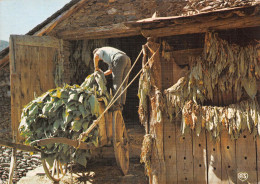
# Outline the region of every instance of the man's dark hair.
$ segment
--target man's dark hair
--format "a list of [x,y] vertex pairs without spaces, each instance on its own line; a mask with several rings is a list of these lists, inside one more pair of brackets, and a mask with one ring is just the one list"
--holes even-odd
[[96,48],[93,52],[94,55],[98,50],[100,48]]

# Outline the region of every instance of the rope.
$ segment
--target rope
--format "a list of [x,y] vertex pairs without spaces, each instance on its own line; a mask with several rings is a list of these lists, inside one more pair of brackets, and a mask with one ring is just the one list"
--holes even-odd
[[80,147],[81,140],[86,136],[98,125],[99,121],[102,117],[116,101],[127,89],[141,73],[144,67],[146,67],[151,60],[157,52],[159,49],[159,47],[156,51],[141,69],[132,80],[125,88],[121,93],[121,94],[116,97],[116,96],[123,84],[126,80],[130,73],[133,68],[138,60],[142,52],[142,49],[140,52],[136,60],[131,68],[128,73],[126,77],[120,86],[108,105],[101,115],[97,118],[85,132],[81,133],[78,140],[79,140],[79,143],[77,148]]

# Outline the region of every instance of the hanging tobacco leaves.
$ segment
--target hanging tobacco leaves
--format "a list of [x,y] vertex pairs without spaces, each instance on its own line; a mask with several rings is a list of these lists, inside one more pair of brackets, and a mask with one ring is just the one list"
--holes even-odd
[[[59,87],[48,91],[41,96],[35,99],[25,106],[22,112],[19,130],[21,134],[25,139],[25,144],[29,144],[36,140],[55,137],[65,137],[71,139],[76,140],[82,132],[87,130],[94,120],[100,115],[99,108],[99,104],[98,100],[103,100],[107,104],[111,98],[106,88],[106,80],[102,72],[95,72],[95,73],[87,77],[81,86],[76,85],[72,86],[66,85],[63,88]],[[82,165],[86,166],[87,160],[91,155],[91,150],[77,150],[65,144],[55,143],[40,147],[43,153],[43,158],[52,166],[54,159],[58,159],[63,163],[68,163],[72,155],[74,161]],[[90,142],[97,146],[99,137],[98,128],[96,128],[85,138],[85,142]]]
[[[195,130],[198,136],[202,128],[206,128],[211,133],[213,138],[217,138],[222,127],[225,127],[233,138],[237,138],[242,130],[243,130],[247,127],[249,131],[260,135],[260,128],[259,106],[256,98],[257,90],[257,83],[256,81],[260,79],[260,63],[258,59],[257,46],[255,45],[249,45],[244,47],[229,43],[225,40],[220,39],[217,33],[208,32],[205,36],[205,40],[204,51],[201,57],[191,58],[191,69],[188,75],[182,78],[170,88],[165,91],[168,112],[171,118],[175,115],[182,114],[182,133],[188,127]],[[229,93],[235,94],[237,103],[229,106],[225,108],[209,106],[199,106],[206,101],[213,101],[213,92],[216,87],[221,95]],[[240,102],[242,95],[246,96],[249,100]]]
[[145,67],[144,70],[143,74],[140,76],[138,92],[139,102],[139,107],[138,112],[140,120],[143,125],[145,125],[145,121],[146,123],[148,120],[148,104],[147,104],[149,96],[150,96],[151,85],[150,82],[151,80],[150,69],[149,67]]
[[195,131],[199,137],[202,128],[206,128],[211,135],[213,139],[218,139],[219,136],[222,129],[226,129],[233,139],[237,139],[242,131],[248,128],[249,132],[254,134],[256,136],[257,134],[260,135],[260,108],[256,100],[250,100],[242,101],[239,103],[230,105],[225,107],[209,106],[203,106],[196,104],[192,101],[186,102],[182,110],[182,123],[183,127],[182,132],[184,133],[186,128],[189,128]]

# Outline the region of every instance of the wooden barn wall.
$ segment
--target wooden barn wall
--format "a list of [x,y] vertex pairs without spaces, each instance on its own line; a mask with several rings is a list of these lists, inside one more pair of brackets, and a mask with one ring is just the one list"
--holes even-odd
[[[192,131],[188,132],[184,135],[181,134],[181,119],[175,119],[171,122],[168,116],[163,116],[163,138],[158,144],[163,144],[164,156],[164,161],[166,173],[166,178],[158,182],[151,179],[152,183],[197,183],[201,184],[206,183],[245,183],[238,178],[238,173],[248,176],[248,179],[244,182],[253,183],[260,183],[260,137],[254,138],[248,131],[243,132],[237,140],[231,140],[227,131],[221,131],[220,141],[214,142],[206,131],[202,131],[199,137]],[[170,37],[166,37],[160,40],[162,44],[161,58],[160,61],[162,69],[162,86],[163,90],[171,86],[181,77],[188,67],[188,56],[196,56],[201,53],[204,42],[204,34],[195,34],[193,35],[186,35]],[[221,37],[231,42],[246,46],[253,39],[259,40],[259,35],[253,34],[260,28],[248,28],[250,29],[232,30],[225,31],[218,33]],[[220,98],[215,104],[224,105],[224,101]],[[232,96],[228,96],[230,103],[234,103]],[[258,85],[258,102],[260,94],[260,85]],[[160,136],[160,134],[156,135],[154,136]]]
[[[135,61],[138,55],[141,50],[143,44],[145,44],[146,40],[143,36],[133,36],[132,37],[114,38],[108,39],[88,40],[84,40],[70,41],[70,51],[65,52],[67,56],[65,57],[69,59],[69,72],[67,72],[69,76],[70,80],[69,84],[81,84],[84,80],[89,74],[93,73],[94,69],[93,60],[93,50],[100,47],[105,46],[111,46],[119,49],[125,52],[130,58],[132,63]],[[129,120],[129,121],[137,123],[138,121],[137,107],[139,101],[137,96],[138,84],[138,79],[127,89],[127,98],[125,107],[123,112],[124,114],[124,118]],[[131,73],[129,79],[129,81],[138,73],[141,68],[141,57],[135,67]],[[112,87],[112,80],[111,76],[108,76],[107,79],[108,82],[107,87],[110,88]],[[107,65],[100,61],[100,67],[103,71],[107,70]]]
[[[76,12],[67,19],[60,24],[52,31],[51,35],[63,35],[64,33],[69,31],[74,32],[81,28],[92,28],[100,26],[110,26],[114,24],[118,24],[124,22],[137,20],[151,17],[156,11],[159,16],[172,16],[180,14],[182,9],[186,5],[187,1],[175,0],[168,0],[163,2],[156,0],[88,0],[80,10]],[[81,35],[77,34],[79,35],[75,35],[75,39]]]

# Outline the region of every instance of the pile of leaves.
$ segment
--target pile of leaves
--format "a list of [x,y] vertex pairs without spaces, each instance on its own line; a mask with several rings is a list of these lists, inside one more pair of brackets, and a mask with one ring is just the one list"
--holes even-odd
[[[258,107],[258,103],[256,99],[257,89],[257,83],[256,81],[260,79],[260,61],[258,60],[257,45],[252,44],[244,47],[235,44],[231,44],[226,41],[219,38],[217,33],[209,32],[205,36],[205,40],[204,51],[201,57],[193,58],[190,72],[187,76],[182,78],[170,88],[165,91],[167,103],[168,112],[171,118],[175,115],[177,116],[182,110],[182,115],[186,114],[193,111],[193,109],[185,109],[184,107],[187,102],[191,101],[195,104],[202,104],[206,101],[213,101],[213,95],[216,88],[218,92],[221,95],[230,93],[236,96],[236,103],[234,108],[237,109],[238,107],[243,108],[243,103],[239,103],[243,97],[254,102],[255,103],[248,103],[247,109],[255,109],[255,106]],[[189,118],[182,122],[183,132],[184,132],[185,127],[189,127],[194,128],[197,121],[189,121]],[[248,121],[248,127],[249,131],[252,131],[252,125],[259,126],[257,125],[260,120],[254,119],[253,124]],[[221,113],[213,113],[212,117],[216,116],[215,118],[219,120]],[[227,126],[233,128],[234,132],[241,129],[234,126]],[[217,137],[218,133],[213,133],[213,137]],[[231,129],[228,133],[232,134]],[[231,124],[233,122],[227,121]],[[202,125],[198,125],[199,128]],[[221,123],[221,121],[216,122]],[[208,110],[212,112],[214,111]]]
[[[88,76],[82,84],[81,86],[76,85],[72,86],[67,85],[50,90],[32,101],[22,110],[21,121],[19,128],[20,133],[25,139],[25,144],[29,144],[37,140],[56,137],[65,137],[73,140],[77,140],[82,132],[86,131],[92,123],[100,114],[98,101],[101,100],[107,105],[107,104],[111,98],[106,88],[106,80],[102,72],[96,72],[93,74]],[[65,144],[55,143],[53,144],[49,144],[45,146],[38,147],[42,152],[43,159],[45,159],[52,166],[55,159],[59,160],[63,163],[68,163],[72,159],[76,162],[84,166],[87,164],[87,160],[91,155],[91,150],[83,150],[72,148]],[[98,128],[95,128],[83,141],[91,143],[98,147],[98,141],[99,137]]]
[[256,0],[189,0],[185,7],[183,9],[183,14],[181,15],[192,15],[204,12],[214,11],[215,10],[227,8],[231,8],[245,6],[255,5],[255,4],[259,2]]

